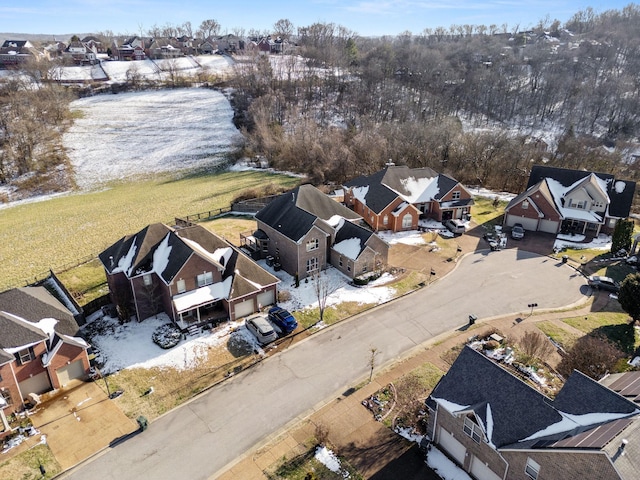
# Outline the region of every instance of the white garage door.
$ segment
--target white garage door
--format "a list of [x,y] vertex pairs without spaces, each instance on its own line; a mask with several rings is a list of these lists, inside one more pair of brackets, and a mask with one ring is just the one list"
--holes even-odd
[[261,307],[265,307],[269,305],[271,305],[275,303],[275,297],[274,292],[275,291],[271,290],[259,294],[257,298],[258,302],[258,303]]
[[508,215],[506,222],[507,226],[512,226],[516,223],[521,223],[525,230],[536,231],[538,226],[538,219],[532,218],[521,217],[512,215]]
[[446,450],[449,455],[457,461],[460,465],[464,465],[464,462],[466,450],[465,446],[456,440],[453,435],[441,427],[439,437],[439,444]]
[[243,302],[239,302],[234,304],[235,319],[238,319],[254,313],[254,304],[253,299],[249,299]]
[[544,220],[544,219],[539,221],[539,231],[550,233],[554,233],[554,234],[558,232],[558,223],[560,222],[549,220]]
[[471,472],[477,480],[501,480],[501,477],[496,474],[483,462],[476,457],[474,456],[472,457]]
[[19,383],[19,387],[23,396],[26,397],[30,393],[40,394],[48,391],[52,389],[47,372],[42,372],[24,381]]
[[83,379],[85,375],[84,367],[82,362],[83,361],[79,360],[56,370],[57,375],[59,383],[63,386],[69,383],[70,380],[77,379]]

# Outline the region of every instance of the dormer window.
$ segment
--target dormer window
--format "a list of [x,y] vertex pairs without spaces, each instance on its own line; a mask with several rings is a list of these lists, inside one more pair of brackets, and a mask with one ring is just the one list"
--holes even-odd
[[480,443],[482,438],[482,433],[479,425],[474,422],[472,414],[470,414],[465,417],[464,422],[463,430],[465,434],[472,438],[476,443]]
[[453,192],[452,193],[452,200],[458,200],[460,199],[461,193],[460,191],[455,191]]

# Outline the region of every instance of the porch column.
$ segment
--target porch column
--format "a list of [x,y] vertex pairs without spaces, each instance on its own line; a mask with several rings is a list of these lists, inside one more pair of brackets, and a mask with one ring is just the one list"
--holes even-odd
[[11,431],[10,426],[6,418],[4,411],[4,409],[0,409],[0,419],[2,422],[3,428],[4,426],[3,431]]

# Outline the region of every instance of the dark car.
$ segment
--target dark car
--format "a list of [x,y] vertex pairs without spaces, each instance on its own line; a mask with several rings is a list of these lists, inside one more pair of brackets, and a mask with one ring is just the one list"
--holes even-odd
[[286,335],[294,331],[298,326],[297,322],[291,313],[281,307],[275,306],[270,309],[268,313],[268,319],[272,322]]
[[613,280],[612,278],[603,276],[592,275],[588,277],[588,283],[592,288],[606,290],[611,292],[618,293],[620,288],[618,283]]
[[525,230],[521,223],[517,223],[513,225],[511,232],[511,237],[514,239],[520,239],[524,238],[525,234]]

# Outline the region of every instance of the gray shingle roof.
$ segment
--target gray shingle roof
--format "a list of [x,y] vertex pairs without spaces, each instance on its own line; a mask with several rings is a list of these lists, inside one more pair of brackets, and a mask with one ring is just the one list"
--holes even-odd
[[[532,167],[527,186],[527,189],[541,182],[546,178],[552,178],[567,187],[588,176],[593,173],[607,183],[607,194],[610,200],[609,213],[612,217],[624,218],[629,215],[635,191],[636,183],[631,181],[617,180],[610,174],[578,170],[574,170],[538,165]],[[623,184],[625,188],[620,188]]]
[[360,239],[360,250],[358,253],[358,257],[366,247],[366,243],[373,234],[373,232],[349,221],[344,221],[341,227],[337,231],[334,242],[334,246],[345,240],[356,238]]
[[277,197],[256,214],[256,219],[273,228],[295,242],[299,241],[312,227],[317,218],[327,220],[336,214],[348,219],[360,219],[359,215],[321,192],[316,188],[310,185],[303,185]]
[[8,315],[0,311],[0,330],[2,334],[0,337],[0,348],[4,349],[9,348],[15,348],[43,341],[49,338],[41,330],[30,324]]
[[5,311],[22,318],[28,321],[36,323],[45,318],[53,318],[59,321],[54,329],[60,333],[71,336],[76,336],[78,332],[79,328],[77,323],[70,311],[47,291],[44,287],[25,287],[13,289],[0,293],[0,311]]
[[[469,347],[465,347],[449,371],[441,380],[431,394],[432,400],[442,399],[457,405],[466,407],[462,411],[472,410],[483,424],[486,432],[488,416],[486,407],[490,407],[493,426],[490,441],[498,448],[541,448],[548,447],[557,441],[570,438],[601,424],[606,424],[628,415],[640,412],[633,403],[579,372],[574,372],[553,401],[520,380],[491,360]],[[595,414],[578,422],[566,421],[559,423],[565,418],[562,414],[579,415]]]

